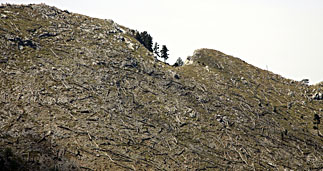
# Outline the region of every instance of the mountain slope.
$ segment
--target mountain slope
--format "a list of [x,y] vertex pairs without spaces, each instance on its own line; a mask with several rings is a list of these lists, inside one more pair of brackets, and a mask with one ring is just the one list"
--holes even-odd
[[268,170],[277,169],[316,170],[323,169],[323,153],[322,126],[318,125],[318,130],[314,129],[314,115],[322,116],[322,100],[313,100],[312,95],[321,91],[322,86],[309,86],[254,67],[237,58],[232,57],[215,50],[205,49],[196,50],[183,67],[172,67],[155,60],[153,55],[134,38],[135,31],[119,25],[110,20],[102,20],[68,12],[42,4],[40,5],[1,5],[0,10],[1,17],[0,24],[0,114],[0,144],[2,151],[0,158],[0,167],[28,170],[56,169],[61,170],[210,170],[219,169],[242,170]]

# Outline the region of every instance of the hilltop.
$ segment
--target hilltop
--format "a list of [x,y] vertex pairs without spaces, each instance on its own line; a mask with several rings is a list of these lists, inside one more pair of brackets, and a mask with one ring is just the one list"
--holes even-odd
[[300,170],[323,170],[323,125],[317,122],[323,115],[322,84],[312,86],[297,81],[286,79],[281,76],[251,65],[238,58],[227,55],[217,50],[205,49],[196,50],[181,67],[170,66],[155,59],[152,53],[137,41],[133,30],[120,25],[111,20],[104,20],[73,13],[43,4],[37,5],[7,5],[0,5],[0,160],[0,168],[15,170],[225,170],[281,170],[285,169]]

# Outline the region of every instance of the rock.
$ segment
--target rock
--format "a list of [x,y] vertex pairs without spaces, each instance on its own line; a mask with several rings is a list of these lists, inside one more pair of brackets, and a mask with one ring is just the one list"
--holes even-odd
[[193,57],[190,56],[188,57],[187,58],[184,63],[184,65],[189,65],[193,64],[193,60],[191,58]]
[[323,94],[319,92],[320,93],[315,93],[312,97],[312,99],[317,100],[323,100]]

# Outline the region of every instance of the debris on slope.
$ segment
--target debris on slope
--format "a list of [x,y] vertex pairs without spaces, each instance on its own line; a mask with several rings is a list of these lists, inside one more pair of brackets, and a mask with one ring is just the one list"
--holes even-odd
[[[179,67],[171,67],[155,61],[153,55],[134,38],[130,29],[120,26],[111,20],[103,20],[72,13],[42,4],[38,5],[7,5],[0,6],[1,19],[0,24],[0,96],[0,150],[11,149],[13,158],[24,165],[27,170],[138,170],[142,169],[161,170],[199,170],[216,169],[247,170],[284,169],[305,170],[322,169],[323,141],[317,132],[322,132],[322,126],[312,122],[316,113],[321,113],[321,101],[311,99],[313,87],[289,80],[252,66],[238,59],[215,50],[201,49],[196,51],[187,65]],[[8,164],[8,160],[0,153],[0,166]]]

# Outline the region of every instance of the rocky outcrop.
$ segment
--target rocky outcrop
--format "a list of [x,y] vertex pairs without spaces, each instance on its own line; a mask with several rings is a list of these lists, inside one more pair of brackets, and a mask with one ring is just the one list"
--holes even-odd
[[317,129],[313,130],[313,115],[321,111],[322,101],[312,100],[310,96],[314,87],[290,80],[252,66],[241,60],[215,50],[205,49],[197,50],[189,61],[190,65],[173,67],[154,60],[154,56],[133,37],[132,30],[119,25],[111,20],[103,20],[72,13],[42,4],[40,5],[1,5],[0,10],[1,15],[0,40],[0,116],[0,167],[12,169],[10,163],[15,162],[25,170],[179,170],[206,170],[210,169],[247,170],[291,169],[296,170],[322,170],[322,139],[318,133],[323,128],[315,123]]

